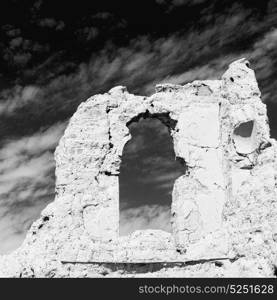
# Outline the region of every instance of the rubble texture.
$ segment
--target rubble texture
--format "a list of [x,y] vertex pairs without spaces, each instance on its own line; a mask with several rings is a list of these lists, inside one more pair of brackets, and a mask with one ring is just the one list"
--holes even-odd
[[[11,254],[0,257],[0,276],[5,277],[146,277],[254,277],[276,277],[277,257],[277,207],[276,186],[277,182],[276,141],[270,138],[266,109],[260,98],[260,93],[254,74],[247,60],[241,59],[231,64],[221,80],[192,82],[183,86],[169,84],[157,85],[155,94],[149,97],[136,96],[128,93],[125,87],[119,86],[112,89],[107,94],[93,96],[79,106],[72,118],[55,152],[56,166],[56,199],[42,211],[41,216],[31,227],[22,246]],[[172,234],[158,230],[142,230],[125,237],[119,237],[119,187],[118,178],[122,152],[127,141],[131,139],[128,125],[143,117],[158,118],[170,129],[176,157],[184,166],[184,174],[175,181],[172,196]]]

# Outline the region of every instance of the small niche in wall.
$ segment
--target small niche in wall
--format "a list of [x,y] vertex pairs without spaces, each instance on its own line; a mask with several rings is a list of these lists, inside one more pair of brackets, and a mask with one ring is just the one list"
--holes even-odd
[[256,150],[257,145],[256,136],[255,123],[253,120],[249,120],[251,121],[244,122],[235,127],[233,134],[233,141],[236,151],[240,154],[247,154],[251,153]]

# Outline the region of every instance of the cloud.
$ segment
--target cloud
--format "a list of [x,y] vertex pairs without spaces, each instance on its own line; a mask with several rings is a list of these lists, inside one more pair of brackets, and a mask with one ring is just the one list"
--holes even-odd
[[93,19],[100,19],[105,20],[112,17],[113,16],[110,12],[104,11],[100,12],[99,12],[92,16]]
[[207,0],[156,0],[156,3],[160,6],[164,8],[165,8],[166,13],[171,13],[172,11],[180,9],[184,7],[189,9],[191,7],[203,4],[204,3],[206,3],[206,7],[209,7],[209,4]]
[[12,38],[14,39],[10,40],[10,47],[12,48],[16,48],[20,46],[23,42],[23,38],[21,37],[15,37],[17,38]]
[[[184,32],[178,32],[166,37],[155,39],[149,36],[140,36],[131,40],[127,46],[117,48],[112,42],[107,42],[106,46],[100,51],[93,53],[89,61],[80,64],[76,67],[74,72],[68,72],[68,68],[74,67],[74,63],[66,62],[61,64],[58,53],[52,55],[47,62],[31,70],[26,70],[30,76],[38,81],[42,91],[40,102],[42,107],[40,109],[30,103],[26,103],[26,110],[31,112],[35,110],[45,113],[45,111],[58,113],[62,116],[69,117],[80,103],[92,94],[104,92],[116,85],[126,85],[130,92],[150,95],[154,90],[154,84],[162,82],[169,82],[181,84],[197,79],[210,79],[219,78],[226,69],[229,63],[245,54],[251,55],[251,43],[244,44],[244,49],[238,48],[233,45],[236,40],[241,41],[251,38],[253,34],[258,34],[261,26],[253,19],[249,17],[249,12],[236,5],[229,8],[229,15],[218,17],[213,25],[206,26],[203,30],[192,28]],[[270,61],[267,61],[263,69],[266,70]],[[57,58],[53,60],[56,54]]]
[[128,147],[126,144],[126,149],[124,153],[126,155],[128,155],[128,157],[132,157],[133,158],[138,156],[138,151],[140,151],[144,149],[145,148],[145,144],[144,137],[143,135],[137,135],[133,137],[132,137],[128,144]]
[[13,56],[13,61],[16,65],[21,66],[25,66],[30,60],[32,56],[31,53],[26,52],[24,53],[18,53]]
[[[252,50],[249,54],[250,59],[255,63],[255,70],[258,75],[258,79],[263,80],[268,80],[275,72],[275,64],[277,61],[277,55],[275,50],[277,46],[277,27],[265,33],[264,36],[255,43]],[[269,86],[273,82],[270,82]]]
[[34,5],[33,3],[33,7],[35,10],[39,10],[41,7],[43,3],[43,0],[37,0],[39,1],[35,1]]
[[3,241],[0,245],[0,253],[12,249],[13,245],[18,245],[22,241],[29,226],[38,216],[43,207],[48,203],[53,200],[54,194],[54,171],[55,165],[53,156],[53,152],[65,128],[66,123],[58,123],[31,136],[27,136],[17,140],[8,140],[0,150],[0,240]]
[[[161,185],[168,184],[171,182],[171,188],[172,186],[172,181],[182,175],[182,172],[179,170],[167,170],[167,173],[165,174],[160,170],[156,170],[152,172],[151,171],[149,175],[143,178],[140,178],[139,181],[143,183],[147,183],[151,182],[151,184],[155,184],[159,186],[158,187],[159,189]],[[161,166],[165,169],[163,165]]]
[[64,22],[60,20],[56,20],[53,18],[43,18],[45,19],[41,19],[36,23],[41,27],[52,28],[59,31],[59,30],[63,30],[65,26],[65,24]]
[[20,35],[21,33],[21,29],[17,28],[16,29],[13,25],[7,24],[1,27],[1,29],[5,32],[7,36],[12,37],[16,37]]
[[37,97],[40,91],[39,87],[29,85],[31,86],[20,87],[22,86],[17,86],[10,90],[6,90],[2,92],[0,106],[0,114],[8,115],[12,114],[15,110],[25,106],[28,102],[31,102],[36,101],[36,97]]
[[10,68],[14,68],[19,69],[27,66],[29,62],[33,59],[35,55],[47,52],[49,49],[49,44],[42,44],[36,41],[31,40],[23,36],[20,29],[13,28],[13,26],[4,26],[2,28],[8,37],[8,39],[5,43],[2,49],[2,54],[3,58],[8,64]]
[[156,3],[160,5],[167,5],[171,7],[187,6],[191,6],[199,4],[201,4],[207,1],[208,0],[156,0]]
[[166,231],[171,232],[170,218],[171,218],[170,208],[166,206],[156,205],[145,205],[137,208],[125,209],[120,212],[120,235],[128,235],[136,230],[151,229],[158,229]]
[[1,216],[0,221],[0,241],[1,239],[0,248],[0,255],[9,253],[20,246],[24,239],[27,231],[30,227],[34,220],[38,218],[41,211],[45,206],[46,201],[38,201],[35,205],[31,205],[27,206],[17,214],[7,214],[4,216],[0,215]]
[[83,28],[76,31],[76,35],[78,39],[81,39],[87,42],[92,40],[96,38],[99,34],[99,29],[96,27],[91,26],[87,26]]

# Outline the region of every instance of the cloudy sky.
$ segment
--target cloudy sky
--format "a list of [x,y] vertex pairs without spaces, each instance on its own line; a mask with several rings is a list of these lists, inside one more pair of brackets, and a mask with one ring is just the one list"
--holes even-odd
[[[131,93],[146,95],[153,93],[155,84],[162,82],[184,84],[195,79],[218,79],[233,60],[246,56],[255,70],[263,99],[267,105],[272,137],[277,138],[277,74],[277,0],[252,1],[248,0],[173,0],[95,1],[2,0],[0,4],[0,199],[0,253],[7,253],[20,245],[31,223],[38,217],[40,212],[54,198],[54,163],[53,152],[66,126],[68,120],[80,103],[93,94],[106,91],[116,85],[125,85]],[[181,171],[175,160],[167,131],[158,121],[148,122],[139,122],[138,128],[131,128],[135,140],[126,146],[121,179],[121,226],[123,234],[138,228],[152,227],[170,230],[167,224],[172,183]],[[134,189],[143,190],[142,186],[151,188],[146,196],[141,193],[130,193]],[[134,157],[138,163],[128,172],[128,166]],[[134,181],[138,174],[145,174],[143,181]],[[145,149],[148,139],[153,140],[153,147]],[[147,128],[151,128],[152,137],[145,134]]]

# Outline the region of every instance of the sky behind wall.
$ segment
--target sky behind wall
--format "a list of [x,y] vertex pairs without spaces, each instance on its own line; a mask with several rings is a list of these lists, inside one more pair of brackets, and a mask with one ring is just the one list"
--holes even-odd
[[[242,57],[247,57],[256,73],[263,100],[267,105],[272,137],[277,138],[277,50],[277,0],[250,1],[252,0],[171,0],[95,1],[7,0],[1,0],[0,5],[0,217],[0,253],[9,252],[20,245],[31,223],[38,217],[40,212],[54,197],[54,166],[53,152],[66,126],[69,117],[73,114],[80,103],[93,94],[104,92],[116,85],[125,85],[131,93],[146,95],[153,93],[155,84],[163,82],[182,84],[198,79],[219,79],[232,61]],[[144,213],[153,213],[146,203],[140,210],[132,211],[139,220]],[[161,211],[159,217],[162,223],[163,204],[156,203],[155,211]],[[128,225],[128,213],[125,218]]]

